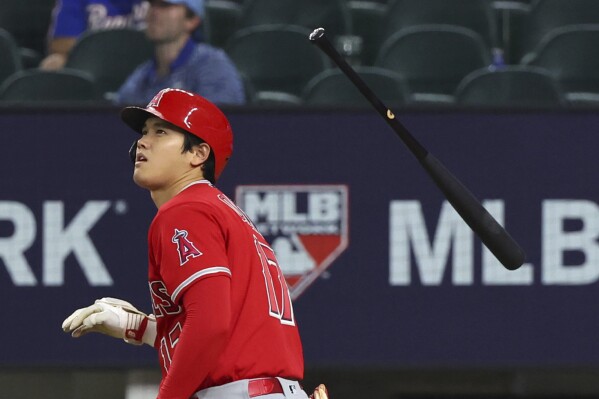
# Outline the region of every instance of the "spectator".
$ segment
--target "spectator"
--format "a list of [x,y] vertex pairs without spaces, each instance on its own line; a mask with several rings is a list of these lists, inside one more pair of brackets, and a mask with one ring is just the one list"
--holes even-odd
[[239,74],[235,66],[223,50],[218,49],[200,41],[194,41],[194,32],[198,31],[204,15],[204,0],[151,0],[147,16],[146,36],[155,45],[154,58],[142,64],[129,76],[116,95],[115,102],[119,104],[146,104],[152,99],[155,93],[166,87],[182,89],[197,93],[217,104],[241,104],[245,102],[244,88]]
[[78,37],[85,32],[106,29],[134,28],[141,29],[145,27],[145,18],[148,7],[147,1],[143,0],[57,0],[56,6],[53,13],[54,17],[50,30],[50,38],[48,54],[40,64],[40,68],[46,70],[59,70],[65,65],[69,52],[74,45]]

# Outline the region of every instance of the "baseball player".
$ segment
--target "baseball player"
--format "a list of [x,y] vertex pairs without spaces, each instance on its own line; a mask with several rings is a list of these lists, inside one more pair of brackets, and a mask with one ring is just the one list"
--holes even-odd
[[[148,232],[149,260],[148,279],[154,314],[146,315],[126,301],[110,298],[97,299],[93,305],[77,310],[63,322],[63,330],[76,338],[90,332],[99,332],[137,345],[148,344],[157,349],[162,372],[158,399],[279,398],[308,398],[299,383],[304,373],[302,347],[288,289],[274,252],[243,211],[214,186],[232,153],[232,130],[224,114],[213,104],[200,96],[179,89],[164,89],[157,94],[145,108],[127,107],[121,113],[122,120],[141,135],[132,148],[134,165],[133,179],[137,185],[148,190],[158,210]],[[326,389],[321,384],[312,395],[315,399],[327,399]]]

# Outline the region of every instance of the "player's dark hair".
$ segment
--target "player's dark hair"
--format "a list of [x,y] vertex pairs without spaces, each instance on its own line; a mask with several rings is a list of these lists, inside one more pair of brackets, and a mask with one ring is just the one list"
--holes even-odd
[[[215,159],[214,154],[212,148],[210,148],[210,153],[207,160],[202,164],[203,177],[215,185]],[[199,145],[206,142],[198,137],[190,133],[185,131],[184,134],[184,141],[183,146],[182,153],[191,152],[194,146]]]

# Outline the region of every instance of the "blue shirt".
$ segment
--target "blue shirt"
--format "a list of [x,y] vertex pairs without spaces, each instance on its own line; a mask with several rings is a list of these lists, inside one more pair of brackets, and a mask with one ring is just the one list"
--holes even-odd
[[156,93],[167,87],[182,89],[198,94],[217,104],[245,104],[245,96],[243,84],[236,67],[224,51],[204,43],[197,43],[190,39],[172,64],[170,74],[162,77],[157,75],[156,64],[155,60],[148,61],[137,67],[120,88],[115,99],[116,104],[137,105],[146,105]]
[[149,5],[145,0],[58,0],[55,11],[55,19],[52,24],[51,37],[76,37],[88,30],[92,31],[96,30],[130,28],[141,29],[145,27],[145,18]]

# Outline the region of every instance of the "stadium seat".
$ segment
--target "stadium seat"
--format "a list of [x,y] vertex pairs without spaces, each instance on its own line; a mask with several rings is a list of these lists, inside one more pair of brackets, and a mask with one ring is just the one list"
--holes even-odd
[[260,25],[278,24],[299,25],[312,31],[316,28],[323,27],[333,37],[352,33],[349,10],[344,0],[246,0],[239,27],[243,28]]
[[255,106],[271,108],[280,108],[297,107],[303,104],[301,97],[294,95],[282,92],[276,92],[264,91],[256,94],[251,101],[251,105]]
[[498,30],[499,46],[503,53],[503,59],[506,64],[515,64],[519,63],[521,57],[519,48],[522,35],[531,11],[531,6],[530,1],[502,0],[494,0],[492,3],[495,11]]
[[532,3],[532,7],[530,13],[523,26],[520,38],[514,44],[514,52],[520,59],[530,52],[540,43],[542,39],[554,29],[570,25],[585,24],[599,24],[599,1],[595,0],[538,0]]
[[347,2],[351,18],[352,24],[353,34],[362,38],[362,47],[359,56],[361,64],[366,65],[371,65],[373,64],[380,45],[382,41],[381,37],[382,33],[383,22],[385,18],[387,10],[387,5],[377,2],[369,0],[362,0],[356,1],[352,0]]
[[245,74],[240,73],[243,82],[245,94],[246,102],[248,105],[261,107],[274,108],[281,107],[298,106],[302,104],[302,99],[298,95],[277,91],[263,91],[257,92],[249,78]]
[[327,57],[308,40],[309,30],[295,26],[268,25],[247,28],[239,30],[229,41],[225,50],[239,70],[250,82],[256,95],[263,91],[278,91],[299,96],[308,80],[331,65]]
[[224,47],[229,38],[233,35],[237,27],[242,14],[242,7],[240,4],[230,0],[208,0],[205,5],[206,11],[206,15],[203,24],[206,41],[214,46],[220,47]]
[[469,73],[477,69],[490,65],[491,61],[490,51],[479,35],[469,29],[455,26],[426,25],[403,29],[390,37],[383,43],[374,65],[397,72],[405,78],[416,102],[452,102],[455,90],[460,81]]
[[490,49],[498,46],[497,29],[495,15],[491,2],[486,0],[462,0],[458,1],[438,0],[394,0],[390,5],[387,13],[382,36],[384,40],[396,32],[409,27],[420,25],[453,25],[468,28],[479,34]]
[[11,34],[7,31],[1,28],[0,29],[0,83],[2,82],[11,75],[22,69],[22,65],[17,44]]
[[[364,1],[372,3],[385,4],[387,4],[391,1],[389,0],[357,0],[359,1]],[[356,1],[356,0],[343,0],[345,1],[349,3],[349,2]]]
[[0,101],[7,102],[29,103],[44,102],[70,102],[93,101],[97,99],[93,80],[91,76],[83,72],[75,70],[63,69],[59,71],[47,71],[36,69],[30,69],[15,73],[4,82],[0,88]]
[[88,32],[81,36],[69,54],[65,67],[87,72],[95,79],[97,90],[101,93],[110,93],[116,91],[139,64],[151,58],[153,53],[152,45],[146,38],[143,32],[131,29],[117,29]]
[[460,105],[479,107],[503,107],[508,108],[531,107],[558,107],[565,106],[567,102],[559,84],[547,70],[537,67],[517,65],[519,66],[508,66],[498,70],[492,70],[485,68],[477,70],[467,75],[460,83],[456,91],[456,103]]
[[573,103],[583,103],[590,102],[597,103],[599,99],[599,54],[597,50],[599,46],[599,24],[595,25],[571,25],[555,29],[545,36],[535,50],[524,58],[523,63],[544,68],[550,71],[555,78],[559,81],[569,101]]
[[[323,106],[362,107],[370,107],[371,105],[343,72],[338,69],[330,69],[317,75],[309,81],[303,93],[302,97],[305,105]],[[402,76],[394,72],[379,68],[366,66],[353,68],[380,99],[386,105],[390,107],[398,107],[409,103],[410,99],[409,90]]]
[[46,48],[48,31],[51,21],[52,10],[55,4],[56,0],[2,0],[0,8],[0,27],[5,29],[11,33],[15,39],[18,47],[23,48],[23,54],[30,57],[35,57],[38,61]]

